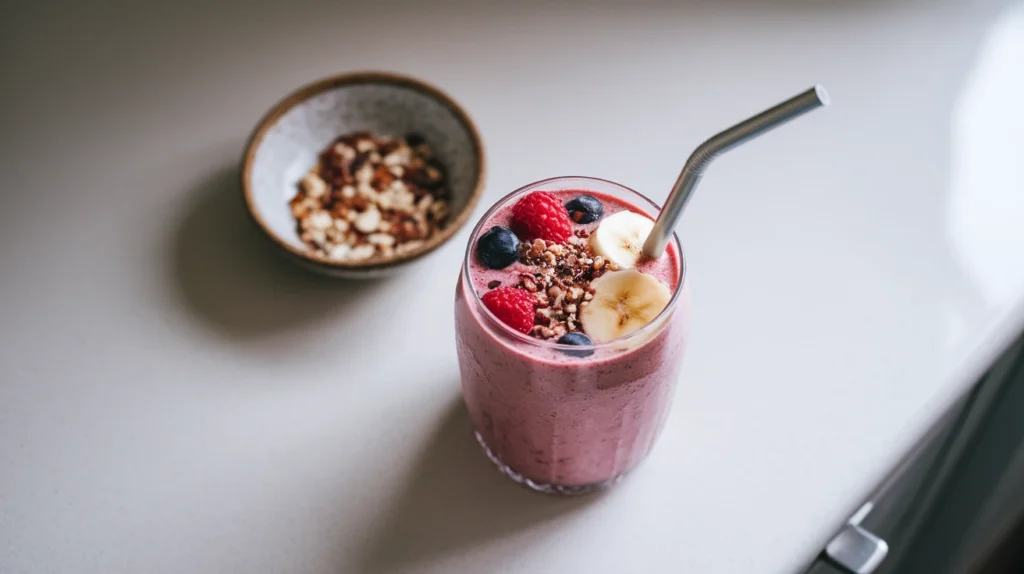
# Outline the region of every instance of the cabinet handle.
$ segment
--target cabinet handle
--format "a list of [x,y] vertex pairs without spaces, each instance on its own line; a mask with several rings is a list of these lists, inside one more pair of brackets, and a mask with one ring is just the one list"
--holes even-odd
[[847,524],[827,545],[825,551],[827,557],[837,565],[848,570],[850,574],[872,574],[885,558],[888,552],[888,545],[886,541],[858,525],[871,511],[873,504],[869,501],[853,516]]

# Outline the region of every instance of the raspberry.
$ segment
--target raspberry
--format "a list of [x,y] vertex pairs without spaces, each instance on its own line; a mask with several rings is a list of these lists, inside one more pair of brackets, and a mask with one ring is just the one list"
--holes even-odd
[[553,194],[546,192],[532,192],[524,197],[512,208],[511,228],[520,239],[528,241],[538,238],[548,241],[559,243],[563,243],[573,234],[573,228],[566,209]]
[[483,304],[488,309],[504,323],[512,328],[525,334],[529,333],[534,324],[534,312],[535,298],[527,290],[510,287],[503,287],[488,292],[481,297]]

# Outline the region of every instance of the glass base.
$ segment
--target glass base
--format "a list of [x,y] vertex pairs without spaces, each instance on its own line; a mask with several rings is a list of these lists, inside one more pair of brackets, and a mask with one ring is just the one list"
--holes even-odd
[[538,482],[523,476],[503,463],[490,449],[479,432],[474,430],[474,436],[488,458],[497,468],[500,472],[513,481],[534,491],[549,494],[554,494],[568,496],[574,496],[583,495],[606,489],[618,483],[624,478],[626,473],[620,474],[608,480],[584,485],[563,485]]

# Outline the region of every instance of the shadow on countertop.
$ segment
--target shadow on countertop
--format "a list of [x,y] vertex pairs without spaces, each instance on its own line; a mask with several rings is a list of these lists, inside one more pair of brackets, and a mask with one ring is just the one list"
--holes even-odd
[[256,227],[249,219],[243,203],[237,167],[224,167],[203,179],[190,191],[186,209],[175,231],[172,259],[173,275],[185,306],[205,323],[227,337],[244,340],[300,327],[327,317],[343,314],[346,309],[359,304],[363,297],[388,279],[346,280],[318,275],[286,259]]
[[472,548],[580,510],[601,498],[601,493],[571,498],[534,493],[502,476],[485,456],[473,438],[469,416],[461,397],[452,402],[412,471],[406,488],[396,499],[390,511],[382,517],[380,530],[373,533],[360,562],[362,572],[417,571],[416,564],[423,564]]

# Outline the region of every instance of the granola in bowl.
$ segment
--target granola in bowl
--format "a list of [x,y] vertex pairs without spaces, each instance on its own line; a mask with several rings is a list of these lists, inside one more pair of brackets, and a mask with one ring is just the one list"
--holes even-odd
[[419,248],[448,222],[450,191],[444,166],[434,157],[428,144],[417,134],[395,137],[360,131],[341,136],[319,155],[318,163],[298,182],[298,193],[288,202],[300,237],[308,249],[331,259],[357,261],[378,257],[387,258]]
[[254,224],[288,259],[312,271],[348,279],[366,279],[390,275],[444,245],[467,223],[483,191],[485,162],[482,140],[473,122],[460,105],[439,89],[417,79],[386,72],[358,72],[328,77],[300,87],[276,103],[256,125],[242,155],[241,182],[244,205]]

